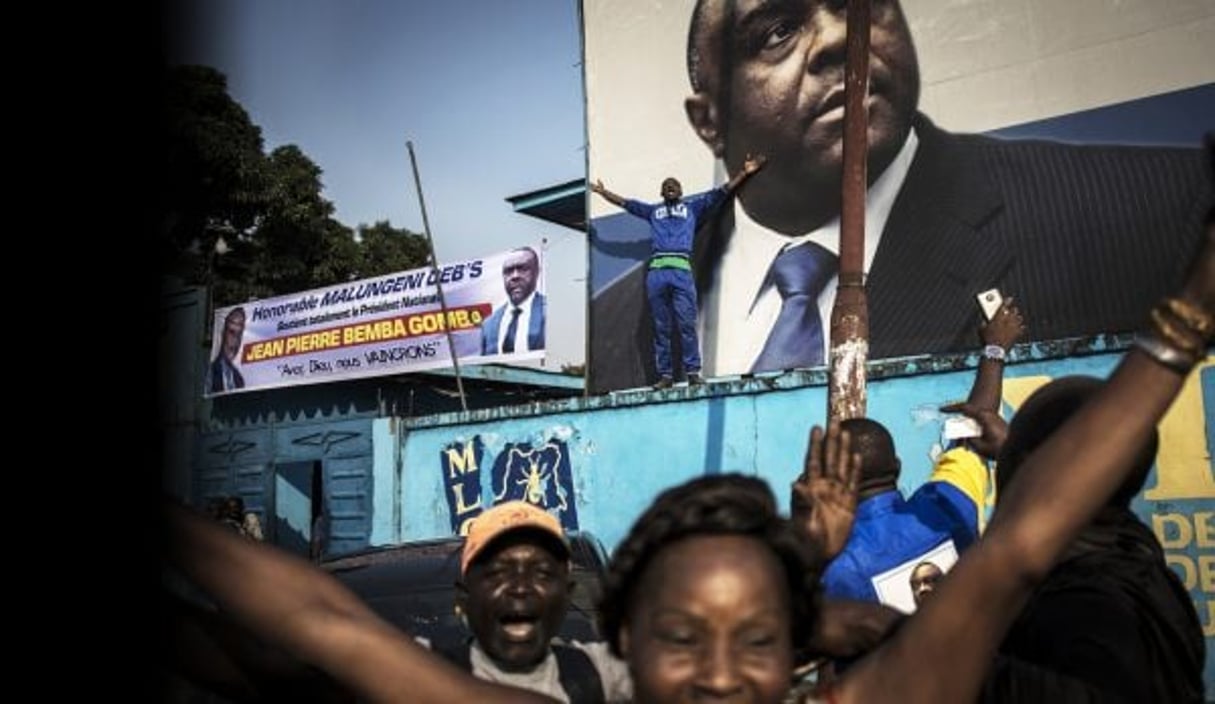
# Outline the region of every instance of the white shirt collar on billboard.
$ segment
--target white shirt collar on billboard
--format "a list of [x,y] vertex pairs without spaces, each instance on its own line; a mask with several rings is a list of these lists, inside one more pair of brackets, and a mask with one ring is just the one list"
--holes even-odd
[[[530,351],[528,344],[528,332],[530,328],[531,311],[536,292],[535,290],[517,306],[521,310],[516,327],[514,352]],[[508,298],[506,302],[498,333],[498,349],[500,354],[510,323],[513,305]]]
[[[700,321],[705,374],[716,376],[747,373],[754,363],[780,310],[782,300],[773,286],[763,286],[768,271],[775,258],[786,245],[812,241],[838,254],[840,220],[836,217],[816,230],[797,237],[787,237],[757,223],[748,216],[737,198],[734,202],[735,234],[730,239],[704,301]],[[918,139],[913,130],[891,164],[869,189],[866,198],[864,271],[868,273],[892,206],[909,172],[918,144]],[[824,325],[829,321],[837,286],[837,278],[833,277],[817,300]],[[824,335],[824,346],[829,345],[828,335]]]

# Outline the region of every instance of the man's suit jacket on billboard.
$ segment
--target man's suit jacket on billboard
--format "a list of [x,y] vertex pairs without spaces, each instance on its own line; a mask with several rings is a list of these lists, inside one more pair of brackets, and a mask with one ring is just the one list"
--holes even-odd
[[[244,381],[243,376],[239,369],[230,363],[221,353],[216,356],[209,365],[208,390],[212,393],[218,393],[233,389],[239,389],[244,387]],[[229,388],[225,388],[224,372],[226,367],[230,369],[233,385]]]
[[[546,304],[544,295],[538,292],[533,297],[530,314],[530,321],[527,334],[528,350],[540,350],[545,348],[545,310]],[[494,355],[499,354],[498,344],[500,328],[504,315],[511,305],[503,305],[494,311],[485,321],[482,326],[481,355]],[[515,350],[520,353],[525,350]]]
[[[1068,144],[1034,140],[1009,140],[944,132],[920,114],[914,124],[920,142],[910,170],[891,211],[867,279],[871,359],[971,350],[978,346],[976,293],[994,287],[1013,297],[1026,316],[1029,340],[1046,340],[1132,330],[1141,325],[1151,304],[1177,286],[1201,236],[1203,218],[1213,202],[1212,189],[1201,149]],[[653,376],[649,321],[645,311],[644,268],[639,266],[593,297],[591,312],[591,390],[600,391],[641,386]],[[692,261],[702,299],[733,227],[732,204],[727,203],[698,232]],[[705,345],[716,334],[731,334],[725,330],[705,330]]]

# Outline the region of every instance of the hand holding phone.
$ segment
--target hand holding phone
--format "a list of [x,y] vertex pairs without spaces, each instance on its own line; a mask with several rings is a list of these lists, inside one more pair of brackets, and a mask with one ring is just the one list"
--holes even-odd
[[993,288],[977,294],[976,298],[987,320],[991,321],[999,309],[1003,302],[1003,296],[997,288]]

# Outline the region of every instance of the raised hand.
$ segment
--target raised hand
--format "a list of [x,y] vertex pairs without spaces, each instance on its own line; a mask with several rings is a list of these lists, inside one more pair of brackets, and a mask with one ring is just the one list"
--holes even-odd
[[606,189],[601,179],[596,179],[595,183],[590,188],[591,192],[596,193],[611,203],[622,208],[626,200],[620,196]]
[[997,345],[1007,350],[1023,336],[1026,330],[1024,320],[1020,310],[1015,306],[1013,297],[1008,297],[1001,305],[991,320],[982,324],[980,328],[980,337],[985,345]]
[[831,421],[825,434],[820,426],[815,426],[811,431],[803,472],[791,486],[791,511],[794,522],[812,542],[818,546],[826,560],[834,559],[846,544],[855,519],[861,459],[859,454],[851,452],[851,439],[849,433],[840,430],[839,421]]
[[982,434],[978,437],[968,438],[965,442],[974,452],[987,459],[996,460],[1008,434],[1008,424],[999,413],[989,408],[985,408],[966,402],[960,402],[943,406],[939,410],[948,413],[961,413],[973,419],[979,424]]
[[743,172],[749,175],[754,173],[759,170],[765,165],[767,160],[766,156],[762,155],[755,157],[748,153],[745,158],[743,165]]

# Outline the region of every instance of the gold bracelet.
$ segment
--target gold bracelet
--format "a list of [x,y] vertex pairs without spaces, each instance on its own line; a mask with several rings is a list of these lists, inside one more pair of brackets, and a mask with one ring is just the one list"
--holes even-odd
[[1197,333],[1205,339],[1209,338],[1215,329],[1215,316],[1210,315],[1194,304],[1181,298],[1169,297],[1164,302],[1168,309],[1190,329]]
[[1190,336],[1178,329],[1167,319],[1162,306],[1158,306],[1152,310],[1150,316],[1155,331],[1166,343],[1195,358],[1200,357],[1202,350],[1202,342],[1195,342]]

